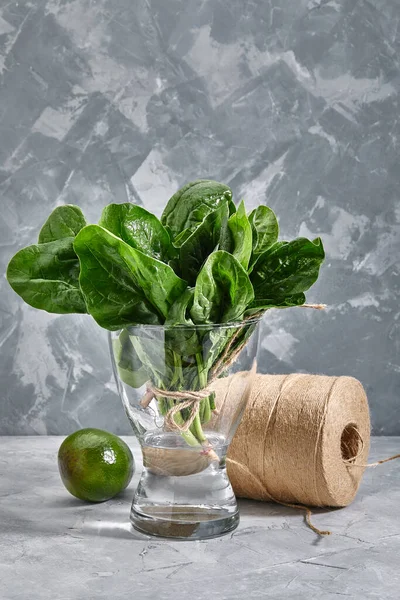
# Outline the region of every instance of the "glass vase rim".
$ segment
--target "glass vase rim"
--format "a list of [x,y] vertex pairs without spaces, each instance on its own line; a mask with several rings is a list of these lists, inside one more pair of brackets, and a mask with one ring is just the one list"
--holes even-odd
[[243,319],[239,321],[234,321],[222,323],[198,324],[178,324],[174,325],[164,324],[146,324],[128,325],[122,328],[109,332],[112,333],[118,333],[124,330],[142,330],[161,331],[174,329],[187,330],[202,330],[219,329],[217,330],[226,329],[239,328],[244,326],[248,326],[259,323],[262,319],[262,316],[257,316],[246,319]]

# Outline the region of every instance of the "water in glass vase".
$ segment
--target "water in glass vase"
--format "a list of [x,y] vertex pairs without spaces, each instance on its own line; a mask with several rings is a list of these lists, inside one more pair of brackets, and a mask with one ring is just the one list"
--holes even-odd
[[134,528],[149,535],[182,539],[199,539],[221,535],[235,529],[239,521],[238,507],[225,468],[226,453],[248,402],[256,369],[255,357],[258,344],[258,318],[243,322],[215,325],[161,326],[130,326],[125,329],[110,332],[110,348],[116,381],[125,411],[141,446],[144,469],[132,503],[131,521]]
[[228,446],[222,436],[212,433],[208,437],[209,446],[188,446],[181,436],[174,432],[159,432],[145,435],[142,442],[144,468],[134,499],[131,512],[131,521],[134,527],[146,534],[185,539],[202,539],[219,535],[233,530],[237,525],[239,518],[236,500],[226,472],[225,459]]

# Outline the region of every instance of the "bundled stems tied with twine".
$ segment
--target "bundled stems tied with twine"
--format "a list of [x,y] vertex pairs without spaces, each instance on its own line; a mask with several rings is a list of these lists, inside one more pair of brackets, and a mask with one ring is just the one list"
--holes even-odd
[[[178,401],[179,402],[169,409],[164,418],[164,424],[170,429],[176,429],[181,432],[185,432],[189,430],[199,410],[201,401],[206,398],[211,394],[211,390],[207,388],[197,391],[174,391],[164,390],[148,383],[146,392],[141,401],[141,405],[144,409],[149,405],[153,398],[160,396]],[[186,408],[190,408],[190,416],[183,424],[179,424],[174,420],[175,414]]]
[[[146,386],[146,392],[140,402],[142,408],[147,408],[150,404],[153,398],[162,397],[174,400],[178,402],[168,410],[164,418],[165,426],[171,429],[175,429],[183,433],[188,431],[199,413],[201,401],[210,396],[212,392],[209,387],[217,378],[235,362],[238,356],[246,344],[246,340],[229,356],[231,349],[241,332],[239,327],[227,344],[221,356],[213,367],[211,371],[207,387],[201,389],[196,391],[190,390],[165,390],[154,385],[149,381]],[[191,413],[184,423],[176,423],[175,416],[185,408],[189,408]],[[322,310],[326,308],[326,304],[309,304],[307,303],[300,306],[302,308],[310,308],[318,310]],[[258,319],[264,313],[260,312],[243,319],[243,327],[247,322]]]
[[[221,356],[216,362],[211,370],[207,386],[199,390],[165,390],[154,385],[148,381],[146,385],[146,392],[140,402],[142,407],[146,409],[154,398],[161,397],[179,401],[169,409],[164,417],[164,423],[168,428],[177,430],[181,432],[187,432],[193,423],[200,409],[201,401],[208,397],[212,394],[211,385],[218,377],[234,363],[247,342],[247,340],[243,341],[230,355],[231,350],[243,329],[238,328],[227,344]],[[175,415],[185,408],[190,408],[190,414],[187,420],[181,424],[176,422]],[[260,315],[256,314],[249,317],[243,321],[243,326],[246,326],[247,322],[257,319]]]

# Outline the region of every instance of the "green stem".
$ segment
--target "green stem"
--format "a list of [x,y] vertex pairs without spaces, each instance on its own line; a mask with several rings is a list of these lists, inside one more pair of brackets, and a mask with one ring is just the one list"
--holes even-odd
[[[200,424],[207,424],[211,417],[211,409],[209,399],[209,397],[202,399],[200,404],[201,408],[200,409],[199,419],[200,423],[198,425],[196,422],[196,427],[198,430],[197,437],[201,436],[205,438],[203,441],[206,441],[203,430]],[[198,381],[199,389],[202,389],[207,386],[207,370],[204,368],[202,354],[197,352],[196,356],[196,360],[198,371]]]
[[178,387],[177,388],[184,383],[184,379],[183,375],[182,364],[180,356],[175,352],[173,352],[174,368],[174,374],[172,379],[170,383],[171,389],[174,386]]
[[211,419],[211,415],[210,396],[209,396],[203,400],[204,405],[204,409],[202,422],[203,424],[207,424],[210,420]]
[[[197,435],[195,436],[191,430],[186,431],[188,432],[181,432],[181,435],[190,446],[199,446],[203,440],[200,440],[198,436]],[[184,418],[183,420],[182,416],[180,412],[175,414],[174,419],[175,423],[177,423],[177,425],[183,426],[185,423]]]
[[157,400],[160,414],[164,416],[165,416],[168,411],[169,406],[168,405],[168,400],[163,398],[158,398]]
[[[174,406],[174,401],[170,399],[164,398],[158,398],[158,404],[160,412],[163,416],[168,412],[168,410]],[[190,430],[186,432],[181,432],[182,437],[184,438],[188,445],[193,446],[199,446],[201,443],[193,433]],[[185,422],[180,412],[174,415],[174,420],[177,425],[184,426]]]
[[[189,430],[185,432],[181,432],[181,435],[188,445],[194,447],[205,443],[207,440],[202,427],[202,423],[207,423],[211,417],[211,411],[210,396],[202,400],[200,404],[200,409],[195,418]],[[173,352],[174,368],[173,376],[169,385],[169,389],[185,389],[184,373],[183,372],[181,358],[178,353]],[[207,384],[207,371],[204,367],[202,355],[199,352],[196,356],[196,361],[198,374],[194,381],[190,384],[192,389],[203,389]],[[158,398],[158,402],[160,413],[164,415],[173,407],[176,405],[176,401],[168,398]],[[174,415],[174,421],[179,426],[183,426],[186,421],[181,411]],[[159,382],[158,387],[162,387],[162,382]]]
[[[173,352],[174,366],[174,375],[171,381],[171,387],[173,386],[178,389],[185,386],[181,358],[176,352]],[[199,430],[193,423],[191,427],[187,432],[181,432],[181,435],[190,446],[198,446],[203,442],[205,438],[201,428],[201,423]],[[181,411],[174,415],[174,420],[177,425],[183,426],[186,421],[183,416]],[[173,399],[167,400],[170,409],[177,403]]]
[[203,399],[200,403],[199,410],[199,412],[200,422],[203,424],[205,421],[206,403]]
[[211,411],[215,410],[216,409],[215,396],[215,392],[211,392],[213,393],[209,396],[209,402]]
[[207,439],[203,431],[199,412],[198,412],[193,422],[191,430],[194,434],[199,442],[203,443],[207,441]]

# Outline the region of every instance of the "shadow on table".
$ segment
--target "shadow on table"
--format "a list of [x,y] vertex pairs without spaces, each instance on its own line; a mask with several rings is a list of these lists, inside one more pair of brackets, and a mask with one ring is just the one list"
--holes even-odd
[[[41,505],[37,512],[39,519],[35,520],[35,511],[26,513],[30,519],[21,514],[16,518],[15,512],[1,511],[0,519],[2,523],[2,534],[21,532],[25,536],[54,536],[65,535],[83,539],[88,536],[93,537],[106,537],[118,539],[145,540],[150,538],[134,530],[130,524],[129,519],[130,506],[132,498],[132,490],[128,489],[108,502],[100,503],[87,503],[71,496],[55,498],[41,499]],[[235,535],[246,535],[246,519],[252,518],[252,526],[248,529],[254,529],[254,519],[260,519],[257,525],[261,527],[273,528],[275,519],[277,526],[281,524],[282,519],[296,519],[300,527],[304,514],[299,510],[272,503],[243,499],[239,499],[239,506],[242,519],[242,524]],[[321,508],[312,508],[312,512],[316,515],[330,512],[337,509]],[[316,538],[316,544],[320,541]]]
[[[80,539],[84,539],[87,537],[109,537],[117,539],[138,540],[147,540],[148,536],[141,534],[133,529],[129,521],[129,512],[124,514],[125,518],[124,521],[120,521],[109,514],[107,519],[91,519],[92,515],[83,512],[78,522],[71,526],[67,521],[63,522],[62,517],[58,520],[51,519],[38,521],[32,521],[22,518],[2,524],[1,531],[2,536],[21,534],[24,538],[37,537],[57,537],[62,535]],[[2,518],[7,515],[1,514]]]
[[[272,502],[243,499],[238,499],[238,503],[241,515],[244,516],[260,517],[265,516],[274,516],[274,515],[287,517],[303,515],[305,511],[299,507],[298,509],[288,507]],[[320,508],[316,507],[309,507],[313,514],[320,514],[329,513],[333,511],[339,510],[339,509],[327,507]]]
[[80,500],[70,495],[66,491],[65,496],[31,498],[25,509],[16,510],[15,506],[3,504],[0,508],[1,535],[20,533],[27,537],[55,536],[66,535],[78,538],[84,538],[88,536],[104,536],[130,540],[135,539],[146,540],[147,536],[142,535],[131,527],[129,520],[130,508],[133,496],[133,489],[127,489],[109,501],[100,503],[93,503]]
[[79,499],[67,493],[62,497],[51,498],[45,501],[45,506],[51,508],[60,508],[58,507],[76,509],[80,507],[89,507],[100,506],[107,503],[120,505],[122,503],[130,505],[131,504],[134,493],[132,489],[126,489],[110,500],[102,502],[90,502]]

